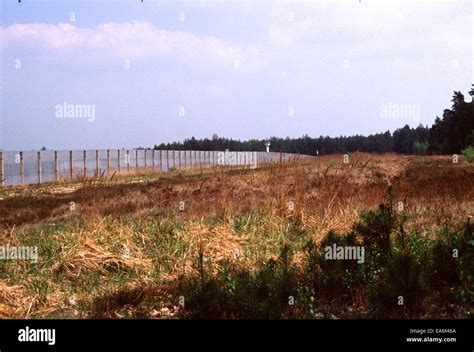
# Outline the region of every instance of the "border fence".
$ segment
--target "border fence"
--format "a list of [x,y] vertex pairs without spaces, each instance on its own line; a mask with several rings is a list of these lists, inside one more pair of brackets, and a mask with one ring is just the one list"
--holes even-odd
[[289,161],[298,157],[309,157],[311,156],[276,152],[213,151],[179,150],[127,149],[103,149],[99,150],[54,150],[32,151],[0,151],[0,186],[15,185],[20,185],[80,179],[82,177],[110,176],[114,174],[139,174],[160,172],[164,173],[176,170],[203,168],[208,168],[216,166],[247,166],[255,168],[262,164],[276,162]]

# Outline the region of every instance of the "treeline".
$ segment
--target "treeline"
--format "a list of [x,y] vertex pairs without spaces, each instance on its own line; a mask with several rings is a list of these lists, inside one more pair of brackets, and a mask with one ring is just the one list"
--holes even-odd
[[[318,154],[345,153],[358,151],[365,152],[394,152],[406,154],[444,154],[459,153],[465,148],[474,144],[474,98],[474,85],[469,93],[471,97],[471,102],[466,102],[462,92],[454,92],[451,109],[445,109],[442,118],[436,117],[435,121],[431,128],[421,125],[415,128],[406,125],[402,128],[397,129],[392,133],[388,131],[367,136],[360,135],[335,137],[323,136],[312,138],[307,135],[299,138],[285,138],[273,137],[269,139],[272,151],[313,155]],[[164,143],[154,146],[154,150],[223,150],[227,149],[235,151],[265,151],[265,140],[254,139],[243,141],[225,138],[215,135],[211,138],[197,139],[193,137],[182,142]]]

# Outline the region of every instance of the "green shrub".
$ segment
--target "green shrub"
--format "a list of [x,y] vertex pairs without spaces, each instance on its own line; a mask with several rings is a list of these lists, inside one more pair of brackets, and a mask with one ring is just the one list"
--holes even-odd
[[275,319],[289,316],[291,309],[289,302],[290,295],[296,300],[298,283],[296,270],[291,264],[292,249],[288,244],[284,244],[281,249],[279,260],[271,260],[264,262],[258,271],[254,272],[244,269],[235,269],[231,263],[223,263],[218,274],[210,276],[202,272],[200,278],[192,278],[180,284],[179,291],[186,299],[186,318],[204,318],[208,319],[239,318]]
[[424,141],[415,141],[413,144],[413,153],[419,155],[421,155],[426,154],[427,150],[428,150],[429,146],[428,142]]
[[459,255],[456,261],[457,270],[461,283],[461,287],[457,294],[457,298],[461,300],[464,303],[470,304],[472,310],[474,299],[474,229],[474,225],[468,220],[465,225],[463,231],[458,233],[453,242],[454,249],[457,249]]
[[[178,293],[186,298],[186,306],[182,316],[190,318],[241,318],[274,319],[295,317],[300,318],[312,318],[319,316],[329,317],[331,311],[339,316],[356,316],[361,313],[347,313],[345,307],[362,303],[366,312],[359,316],[402,317],[426,314],[425,298],[436,304],[455,304],[471,308],[474,301],[474,274],[474,225],[468,221],[461,231],[446,227],[437,232],[434,238],[426,234],[405,232],[404,225],[406,218],[403,213],[393,212],[393,191],[389,190],[390,200],[388,204],[382,204],[376,209],[362,213],[359,221],[350,232],[341,234],[331,231],[318,242],[310,240],[303,246],[304,256],[297,266],[292,264],[294,248],[286,243],[281,247],[279,257],[262,262],[261,266],[256,270],[245,269],[231,262],[220,263],[220,269],[216,274],[200,254],[197,263],[199,276],[181,280]],[[325,258],[325,247],[334,245],[342,247],[364,245],[365,253],[364,262],[359,264],[356,260],[330,260]],[[294,299],[295,305],[289,303],[290,296]],[[299,246],[295,240],[293,246]],[[404,302],[400,306],[401,296]]]
[[364,212],[360,215],[360,221],[354,225],[353,229],[355,233],[360,234],[363,238],[364,245],[370,248],[374,246],[380,250],[383,254],[387,254],[390,252],[391,242],[391,234],[396,224],[396,218],[390,206],[384,204],[380,204],[378,209]]
[[460,152],[464,155],[464,156],[468,162],[474,162],[474,146],[472,145],[470,146],[469,146]]
[[[417,262],[409,250],[402,250],[395,248],[391,254],[387,264],[387,269],[379,283],[371,286],[370,299],[374,305],[378,307],[381,311],[394,311],[398,308],[406,308],[413,311],[420,310],[422,301],[428,292],[423,277],[420,273],[423,268],[423,264]],[[403,297],[403,305],[400,305],[400,297]]]
[[460,284],[459,277],[457,273],[457,265],[456,260],[453,256],[454,242],[456,236],[456,232],[448,227],[445,227],[437,233],[432,245],[431,252],[432,250],[432,260],[428,268],[429,272],[431,286],[435,289],[440,289],[448,285]]

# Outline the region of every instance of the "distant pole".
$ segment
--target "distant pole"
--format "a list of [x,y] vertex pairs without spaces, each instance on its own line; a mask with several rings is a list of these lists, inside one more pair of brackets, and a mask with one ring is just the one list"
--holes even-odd
[[186,155],[186,153],[187,155],[186,150],[184,150],[184,167],[186,170],[187,166],[187,159]]
[[94,173],[96,177],[99,175],[99,150],[95,150],[95,171]]
[[117,173],[120,173],[121,168],[120,159],[120,149],[117,149]]
[[111,150],[107,149],[107,175],[110,175],[110,151]]
[[69,152],[69,167],[70,178],[72,181],[73,177],[73,152],[71,149]]
[[57,183],[58,179],[58,152],[56,151],[54,151],[54,174],[55,180]]
[[169,170],[169,150],[166,150],[166,161],[167,165],[166,169],[168,173]]

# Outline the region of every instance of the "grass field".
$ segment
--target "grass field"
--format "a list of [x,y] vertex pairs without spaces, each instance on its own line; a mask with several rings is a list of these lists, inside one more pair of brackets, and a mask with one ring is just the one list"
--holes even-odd
[[[221,169],[178,171],[165,175],[120,176],[113,179],[87,179],[80,182],[0,189],[0,246],[38,246],[39,258],[37,263],[26,260],[0,260],[0,317],[9,318],[319,318],[470,318],[474,312],[474,218],[474,165],[461,158],[454,164],[451,157],[383,155],[354,153],[346,164],[342,155],[331,155],[250,169]],[[333,244],[365,247],[365,262],[350,260],[326,260],[323,249]]]

